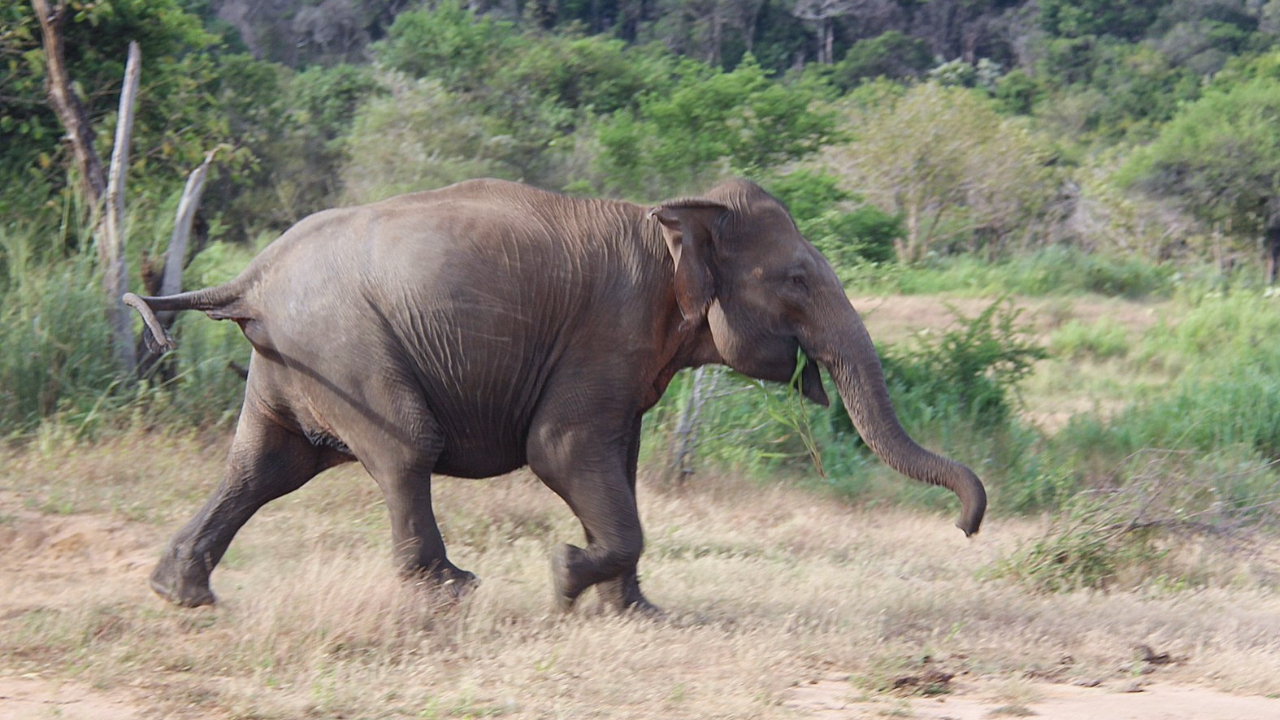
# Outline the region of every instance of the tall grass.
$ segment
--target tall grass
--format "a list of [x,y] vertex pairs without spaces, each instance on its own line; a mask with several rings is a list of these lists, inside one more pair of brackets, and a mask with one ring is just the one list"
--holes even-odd
[[0,287],[0,434],[31,431],[45,418],[59,416],[73,423],[82,423],[113,406],[119,375],[110,351],[111,341],[105,318],[105,304],[91,257],[81,254],[66,258],[48,258],[37,233],[0,227],[0,249],[6,274]]
[[[152,421],[173,421],[202,425],[232,420],[243,392],[243,380],[228,367],[231,362],[246,364],[250,349],[233,324],[214,323],[197,313],[180,316],[174,331],[180,346],[162,373],[143,379],[125,377],[113,358],[100,277],[92,252],[62,251],[42,230],[0,228],[0,266],[5,274],[0,279],[0,435],[31,433],[44,422],[56,422],[82,436],[105,426],[133,422],[139,412]],[[220,283],[235,273],[229,269],[247,262],[247,252],[217,243],[191,263],[187,285]]]
[[1132,353],[1133,365],[1159,368],[1175,377],[1167,386],[1138,400],[1122,412],[1106,420],[1082,418],[1068,427],[1060,442],[1123,456],[1145,448],[1182,449],[1209,452],[1234,447],[1266,457],[1280,457],[1280,314],[1275,301],[1253,293],[1203,297],[1171,321],[1150,330]]

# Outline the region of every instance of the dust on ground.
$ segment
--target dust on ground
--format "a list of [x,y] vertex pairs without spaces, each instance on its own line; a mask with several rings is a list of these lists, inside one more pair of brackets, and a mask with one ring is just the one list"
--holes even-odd
[[11,677],[0,676],[0,715],[7,720],[46,720],[51,717],[64,720],[133,720],[145,717],[147,705],[126,691],[97,689],[77,683],[51,680],[28,674],[23,676]]
[[926,697],[865,699],[844,680],[823,678],[795,687],[784,702],[802,715],[827,720],[858,720],[889,717],[911,717],[923,720],[986,720],[1003,717],[1036,717],[1051,720],[1274,720],[1280,716],[1280,699],[1233,695],[1201,687],[1127,682],[1093,687],[1037,682],[1022,688],[1030,699],[1014,701],[984,694],[980,689],[961,685],[950,693],[930,698]]

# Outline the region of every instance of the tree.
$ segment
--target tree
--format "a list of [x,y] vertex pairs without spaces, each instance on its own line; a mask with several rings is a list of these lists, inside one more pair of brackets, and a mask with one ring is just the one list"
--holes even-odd
[[1093,35],[1110,35],[1130,40],[1139,40],[1155,19],[1160,9],[1168,4],[1167,0],[1039,0],[1041,27],[1055,37],[1074,38]]
[[835,20],[839,18],[879,9],[891,4],[882,0],[797,0],[792,8],[792,14],[799,19],[812,23],[816,26],[817,44],[816,60],[820,64],[830,65],[834,63]]
[[1280,195],[1280,78],[1262,75],[1231,86],[1210,89],[1201,99],[1184,107],[1161,131],[1153,143],[1134,154],[1120,175],[1121,181],[1177,200],[1193,215],[1236,238],[1252,238],[1260,234],[1267,219],[1267,203]]
[[942,86],[929,81],[899,93],[890,84],[874,84],[855,97],[846,121],[860,133],[852,143],[827,154],[832,168],[869,201],[905,219],[905,235],[896,247],[899,261],[917,262],[942,241],[968,239],[971,245],[998,249],[1012,233],[1030,228],[1029,223],[1056,190],[1049,146],[1018,121],[998,116],[991,102],[969,89]]
[[[46,18],[56,16],[61,33],[65,76],[76,91],[97,148],[104,152],[112,137],[129,40],[136,40],[147,63],[139,93],[129,170],[133,196],[173,194],[209,148],[228,142],[237,148],[224,156],[224,166],[243,173],[253,160],[240,141],[244,128],[232,128],[224,109],[231,83],[222,76],[228,58],[214,45],[219,38],[205,31],[196,17],[185,12],[179,0],[98,0],[94,2],[50,2],[43,0],[0,0],[0,57],[5,69],[0,79],[0,176],[21,183],[25,204],[19,210],[23,217],[66,228],[65,246],[75,249],[83,239],[76,233],[90,213],[92,201],[78,206],[81,222],[61,223],[59,217],[60,203],[49,203],[72,177],[81,182],[94,182],[74,157],[75,143],[66,143],[55,102],[49,102],[44,87],[53,69],[46,60],[35,3],[49,8]],[[265,118],[266,126],[278,125],[278,118]]]
[[851,89],[863,81],[883,77],[894,79],[918,77],[935,64],[934,58],[923,41],[906,35],[896,30],[891,30],[873,38],[858,41],[849,48],[844,57],[833,69],[832,78],[843,90]]
[[92,212],[98,213],[106,190],[106,177],[94,140],[94,134],[88,111],[82,99],[74,88],[65,60],[64,24],[69,13],[65,0],[50,8],[46,0],[31,0],[40,26],[46,69],[46,89],[50,103],[66,131],[80,178],[82,191]]
[[602,148],[600,163],[607,174],[609,188],[630,196],[655,198],[694,190],[726,169],[748,174],[760,174],[789,161],[809,156],[836,137],[834,113],[819,107],[817,92],[805,85],[789,85],[769,80],[755,59],[748,55],[734,71],[727,73],[687,59],[678,68],[679,79],[669,91],[645,94],[635,112],[624,110],[602,122],[598,135]]
[[137,366],[131,319],[118,300],[128,288],[127,262],[124,257],[124,188],[141,60],[138,44],[130,42],[128,50],[128,60],[120,102],[109,176],[103,171],[87,109],[75,90],[66,68],[63,27],[69,9],[64,1],[52,9],[45,0],[31,0],[41,28],[45,59],[48,69],[46,84],[50,101],[67,132],[82,180],[82,190],[91,214],[91,223],[96,242],[114,353],[120,365],[131,376]]

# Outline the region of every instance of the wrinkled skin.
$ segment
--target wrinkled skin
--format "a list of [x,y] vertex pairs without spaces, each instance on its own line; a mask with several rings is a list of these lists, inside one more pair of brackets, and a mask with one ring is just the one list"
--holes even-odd
[[272,244],[236,279],[223,286],[162,298],[125,297],[144,317],[159,349],[170,345],[153,312],[195,309],[238,323],[253,347],[245,398],[223,481],[198,514],[175,535],[150,580],[158,594],[184,607],[213,603],[210,575],[240,527],[264,504],[297,489],[327,467],[358,459],[380,486],[390,512],[395,556],[405,572],[462,592],[475,577],[450,563],[431,506],[431,475],[488,478],[526,465],[570,506],[585,530],[585,547],[563,545],[552,557],[556,600],[566,610],[593,584],[606,605],[619,610],[657,611],[641,593],[636,570],[644,542],[634,493],[642,414],[659,400],[676,370],[719,362],[755,378],[786,383],[794,376],[799,348],[812,360],[801,371],[801,391],[812,401],[827,404],[817,366],[828,369],[863,440],[889,465],[911,477],[955,490],[964,506],[959,528],[976,533],[986,505],[982,484],[966,467],[918,447],[902,430],[890,405],[878,357],[831,266],[799,233],[784,207],[752,182],[728,181],[700,198],[674,200],[651,209],[624,202],[570,198],[507,182],[483,180],[308,217]]

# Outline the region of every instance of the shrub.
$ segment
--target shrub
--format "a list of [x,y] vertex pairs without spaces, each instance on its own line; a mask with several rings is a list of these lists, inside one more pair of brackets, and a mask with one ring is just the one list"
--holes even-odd
[[[1043,348],[1028,337],[1029,328],[1020,319],[1023,312],[1007,298],[996,301],[972,319],[954,311],[956,321],[953,328],[935,337],[917,336],[916,347],[904,351],[893,348],[881,352],[885,374],[895,406],[904,423],[924,425],[942,419],[968,422],[978,427],[991,428],[1006,424],[1012,417],[1015,385],[1030,372],[1034,362],[1047,356]],[[847,432],[854,428],[843,407],[833,409],[835,426]]]
[[[985,569],[990,576],[1009,578],[1043,592],[1063,592],[1081,589],[1105,590],[1115,587],[1204,585],[1214,580],[1231,583],[1236,563],[1217,563],[1217,551],[1230,556],[1239,529],[1276,518],[1277,492],[1269,463],[1230,452],[1195,453],[1145,450],[1128,457],[1115,468],[1122,479],[1112,487],[1089,490],[1074,496],[1041,536]],[[1176,551],[1192,537],[1200,542],[1195,553],[1183,554]]]
[[857,200],[856,196],[840,187],[838,178],[822,172],[799,170],[768,182],[768,190],[787,205],[800,230],[826,257],[837,268],[850,266],[867,261],[880,263],[892,261],[894,253],[893,243],[903,236],[904,230],[901,217],[889,214],[872,205],[860,205],[849,211],[848,206]]

